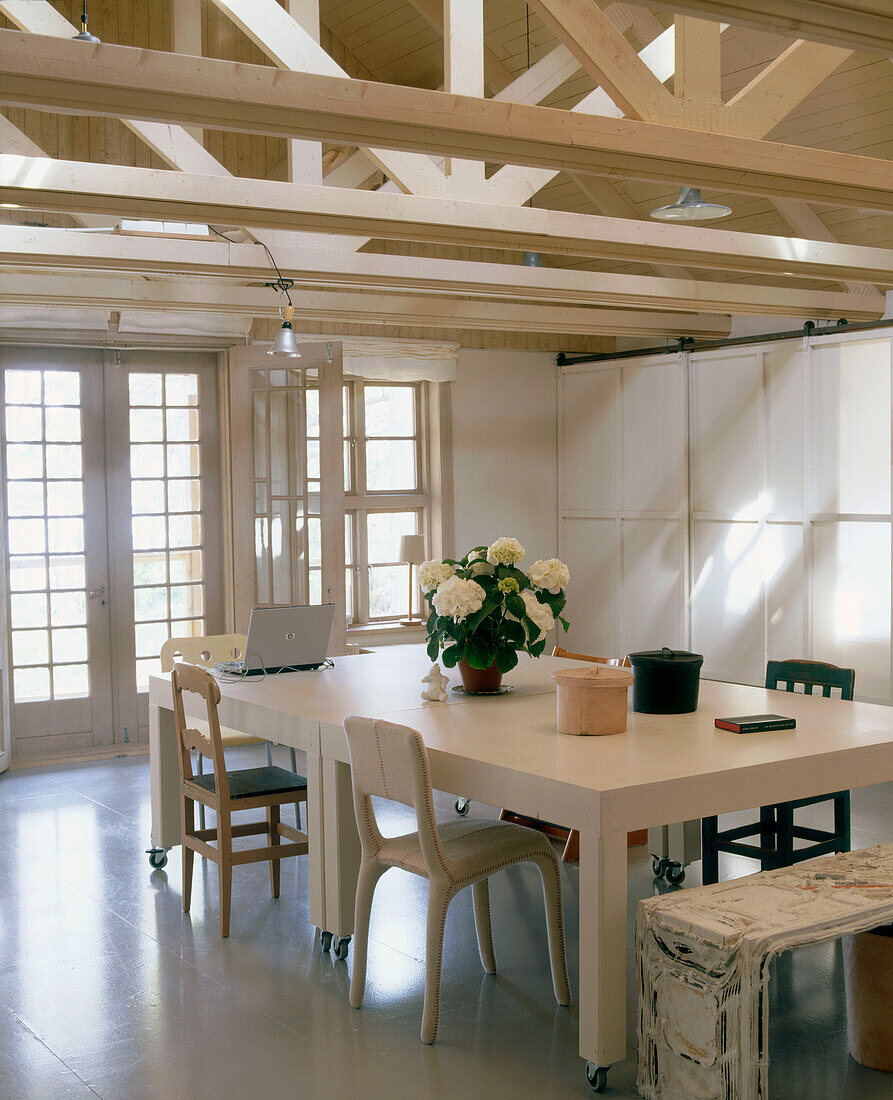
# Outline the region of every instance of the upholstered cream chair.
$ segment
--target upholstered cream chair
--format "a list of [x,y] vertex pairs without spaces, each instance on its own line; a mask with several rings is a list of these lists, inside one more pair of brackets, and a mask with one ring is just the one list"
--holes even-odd
[[[471,884],[478,945],[482,963],[487,973],[496,973],[489,909],[489,875],[527,860],[536,863],[543,881],[553,984],[556,998],[561,1005],[571,1004],[566,964],[559,863],[546,837],[518,825],[491,820],[464,820],[438,826],[435,821],[428,758],[421,735],[411,728],[361,717],[349,717],[343,722],[350,750],[354,805],[362,851],[356,898],[354,960],[349,1002],[358,1009],[364,997],[370,912],[376,883],[385,871],[395,866],[428,879],[425,999],[420,1039],[427,1044],[434,1043],[438,1028],[444,926],[448,905],[457,892]],[[371,797],[379,796],[412,806],[416,811],[417,832],[385,839],[378,828]]]

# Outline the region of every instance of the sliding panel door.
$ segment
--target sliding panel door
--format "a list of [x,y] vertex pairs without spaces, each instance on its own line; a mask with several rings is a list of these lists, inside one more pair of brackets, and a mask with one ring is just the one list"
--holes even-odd
[[686,542],[687,474],[685,446],[685,377],[681,357],[672,355],[630,361],[572,367],[562,370],[560,417],[560,553],[570,567],[568,617],[571,624],[567,642],[570,648],[600,656],[620,655],[633,650],[685,645]]
[[812,477],[809,496],[812,539],[813,582],[811,590],[812,656],[857,669],[856,688],[860,697],[887,702],[891,699],[891,522],[891,340],[885,337],[872,339],[821,340],[811,349],[810,370],[813,398]]

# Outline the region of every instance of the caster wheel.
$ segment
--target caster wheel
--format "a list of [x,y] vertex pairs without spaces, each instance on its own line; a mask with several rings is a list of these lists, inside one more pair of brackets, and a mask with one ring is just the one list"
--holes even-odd
[[161,869],[165,867],[168,861],[167,850],[162,848],[155,848],[147,850],[150,866],[154,869]]
[[607,1075],[610,1067],[600,1067],[595,1065],[591,1062],[587,1062],[586,1071],[587,1080],[591,1088],[596,1092],[603,1092],[607,1085]]
[[349,945],[351,936],[341,938],[333,937],[333,953],[336,960],[343,961],[347,959]]
[[664,874],[665,881],[671,885],[679,885],[683,883],[686,875],[686,871],[683,865],[670,862],[666,868]]
[[666,859],[655,856],[653,856],[652,859],[653,872],[654,876],[658,878],[662,877],[666,869],[668,862]]
[[322,931],[321,936],[321,944],[323,952],[329,952],[331,947],[333,937],[331,932],[326,931]]
[[468,815],[470,803],[468,799],[462,798],[456,800],[455,805],[455,810],[458,815],[463,816]]

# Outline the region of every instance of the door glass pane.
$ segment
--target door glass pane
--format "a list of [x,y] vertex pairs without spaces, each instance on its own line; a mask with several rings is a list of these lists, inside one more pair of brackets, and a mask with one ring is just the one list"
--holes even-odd
[[196,636],[204,632],[203,526],[201,512],[203,504],[200,462],[199,376],[195,373],[144,374],[135,371],[130,374],[131,484],[133,552],[135,672],[138,691],[147,690],[149,675],[161,670],[158,661],[161,645],[171,636]]
[[7,511],[9,516],[42,516],[44,512],[43,485],[38,482],[10,482],[7,488]]
[[50,696],[50,680],[48,667],[32,668],[13,669],[13,693],[16,703],[47,700]]
[[53,691],[55,699],[84,697],[90,694],[88,664],[60,665],[56,666],[53,671]]
[[9,441],[40,440],[43,434],[43,426],[42,409],[38,407],[8,407],[6,411],[6,436]]
[[76,408],[62,407],[50,407],[45,410],[46,434],[46,440],[56,442],[80,442],[81,436],[80,409]]
[[30,444],[20,445],[9,444],[7,448],[7,476],[11,479],[42,478],[44,474],[44,467],[43,448],[39,445]]
[[51,594],[50,601],[51,620],[54,627],[86,624],[87,619],[86,608],[86,597],[84,592],[71,591],[73,592],[56,592]]
[[42,627],[47,625],[47,607],[46,596],[42,594],[38,595],[27,593],[13,593],[10,598],[11,625],[12,629]]
[[80,372],[73,370],[11,370],[5,374],[5,407],[8,517],[6,533],[9,551],[11,628],[14,703],[19,703],[89,694],[89,683],[86,671],[89,654],[86,621],[86,589],[82,428]]
[[81,404],[81,388],[79,371],[45,371],[44,376],[44,404],[49,406],[56,405],[65,405],[77,407]]
[[5,390],[5,397],[7,405],[19,406],[24,405],[42,405],[42,372],[31,370],[14,370],[6,373]]
[[141,480],[131,482],[131,502],[132,512],[136,514],[161,513],[165,512],[165,484],[163,480]]
[[84,661],[87,656],[87,631],[85,627],[57,629],[51,631],[51,642],[54,661],[61,662]]
[[62,480],[49,482],[46,485],[47,503],[47,513],[51,516],[71,515],[76,517],[84,514],[83,482]]

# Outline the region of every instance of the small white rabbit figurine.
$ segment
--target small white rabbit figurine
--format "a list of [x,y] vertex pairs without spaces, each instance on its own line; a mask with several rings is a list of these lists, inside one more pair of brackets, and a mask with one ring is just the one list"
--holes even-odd
[[442,672],[438,663],[434,663],[427,675],[420,681],[428,686],[421,693],[421,698],[426,701],[447,702],[446,686],[450,680]]

